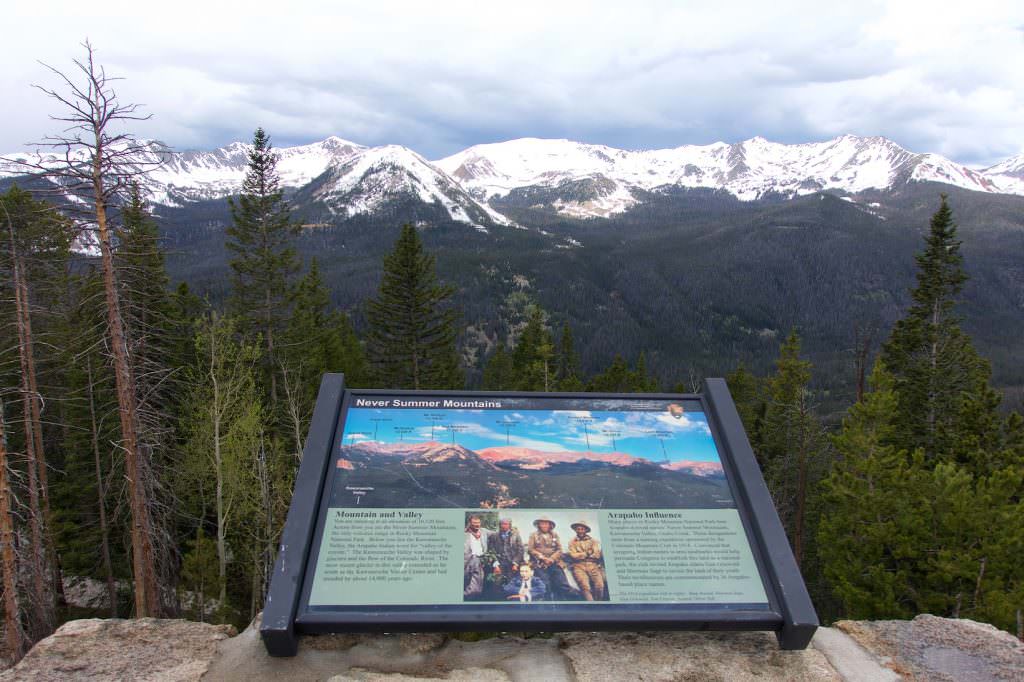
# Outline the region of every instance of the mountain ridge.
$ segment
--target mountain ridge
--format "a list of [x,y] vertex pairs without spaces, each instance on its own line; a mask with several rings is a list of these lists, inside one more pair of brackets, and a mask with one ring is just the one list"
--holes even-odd
[[[1024,153],[979,171],[936,154],[911,152],[888,138],[845,135],[819,142],[782,144],[758,136],[732,144],[723,142],[646,150],[629,150],[562,139],[522,138],[473,146],[433,162],[403,145],[366,146],[335,136],[310,144],[276,148],[281,186],[294,190],[310,186],[309,199],[324,208],[328,219],[343,219],[380,211],[403,197],[440,207],[451,220],[484,230],[496,226],[519,226],[502,211],[502,199],[576,218],[611,217],[645,201],[645,194],[699,188],[725,191],[744,202],[775,196],[789,198],[824,191],[856,196],[865,191],[894,190],[910,182],[935,182],[984,193],[1024,195]],[[225,198],[240,191],[247,164],[248,143],[234,142],[210,151],[190,150],[175,152],[159,141],[149,140],[152,157],[166,161],[149,175],[150,200],[158,205],[179,206],[203,200]],[[23,152],[1,157],[0,177],[24,174],[24,168],[11,161],[31,156]]]

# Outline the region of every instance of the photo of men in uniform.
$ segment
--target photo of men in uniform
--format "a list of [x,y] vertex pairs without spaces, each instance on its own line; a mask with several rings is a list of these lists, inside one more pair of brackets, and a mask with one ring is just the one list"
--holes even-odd
[[536,529],[529,537],[527,550],[534,573],[543,580],[548,587],[548,599],[557,601],[579,599],[580,591],[571,586],[564,571],[566,567],[561,541],[555,529],[556,523],[548,517],[543,516],[534,520],[533,524]]
[[591,536],[591,527],[584,522],[578,521],[570,526],[576,534],[569,543],[568,551],[571,573],[585,601],[607,601],[606,579],[600,542]]
[[[464,535],[464,601],[533,603],[531,602],[610,601],[599,527],[594,514],[554,510],[542,514],[536,511],[507,509],[500,510],[467,511]],[[528,534],[519,529],[533,527]],[[562,528],[572,528],[571,535]]]

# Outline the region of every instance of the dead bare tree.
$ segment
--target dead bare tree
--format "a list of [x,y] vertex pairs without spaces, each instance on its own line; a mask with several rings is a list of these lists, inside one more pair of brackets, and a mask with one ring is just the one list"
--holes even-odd
[[139,104],[120,104],[112,87],[114,81],[96,61],[93,47],[87,40],[84,60],[75,60],[71,75],[44,64],[62,83],[61,91],[40,86],[34,86],[56,102],[61,112],[50,117],[68,126],[58,135],[50,136],[37,144],[36,158],[16,162],[28,171],[43,174],[66,199],[86,217],[82,224],[85,243],[99,248],[106,305],[107,330],[117,395],[131,518],[131,541],[136,617],[160,615],[160,591],[155,556],[151,468],[140,442],[139,387],[132,367],[130,331],[125,324],[114,261],[116,239],[110,213],[123,204],[130,189],[149,171],[163,161],[160,154],[128,133],[117,130],[127,122],[148,120],[151,116],[139,113]]

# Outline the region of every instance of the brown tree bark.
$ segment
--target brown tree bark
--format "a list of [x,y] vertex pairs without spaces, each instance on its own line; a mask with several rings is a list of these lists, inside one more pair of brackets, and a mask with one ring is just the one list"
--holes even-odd
[[[52,180],[61,193],[74,197],[80,205],[88,206],[87,220],[95,228],[101,259],[107,321],[121,428],[121,445],[124,451],[131,517],[131,548],[135,594],[135,614],[139,617],[160,615],[160,594],[156,568],[149,464],[140,446],[139,393],[129,351],[129,340],[120,305],[120,298],[115,279],[113,244],[107,210],[151,169],[163,162],[160,153],[137,141],[129,134],[115,130],[126,122],[146,120],[150,116],[137,114],[138,104],[120,104],[103,67],[95,63],[92,45],[85,41],[86,59],[75,61],[74,75],[82,77],[81,85],[56,68],[46,67],[62,81],[63,92],[36,86],[60,105],[60,112],[50,118],[66,125],[62,133],[45,139],[39,146],[53,150],[59,162],[45,161],[41,155],[35,162],[19,162],[31,171],[40,172]],[[79,160],[84,153],[87,163]]]
[[25,334],[24,352],[25,352],[29,401],[33,434],[34,458],[37,469],[38,482],[42,503],[42,515],[46,557],[45,566],[50,572],[53,584],[53,593],[59,597],[59,601],[64,604],[62,574],[55,536],[55,527],[50,502],[48,483],[48,470],[43,439],[41,415],[42,411],[42,399],[38,387],[34,348],[34,338],[32,330],[29,289],[26,275],[27,269],[23,258],[18,254],[19,259],[20,283],[15,282],[21,293],[20,319],[19,323]]
[[137,432],[136,388],[128,352],[127,337],[121,315],[119,298],[114,275],[113,249],[107,221],[103,174],[101,164],[103,139],[98,134],[96,141],[98,153],[93,158],[93,177],[96,220],[102,265],[107,317],[114,366],[115,382],[129,490],[129,505],[131,513],[132,555],[136,617],[157,616],[159,609],[159,598],[152,541],[152,527],[139,446]]
[[5,422],[4,417],[4,405],[0,400],[0,544],[2,544],[2,566],[4,593],[4,624],[6,644],[9,656],[15,661],[20,660],[24,652],[24,641],[22,636],[20,612],[17,587],[17,566],[14,548],[14,540],[13,523],[11,515],[11,495],[7,473],[8,466],[7,459]]
[[[32,595],[31,604],[35,634],[44,636],[53,630],[52,603],[46,585],[45,543],[39,492],[37,450],[35,442],[36,431],[32,423],[32,405],[27,354],[28,339],[24,325],[24,309],[28,303],[23,300],[21,281],[22,275],[16,253],[14,257],[12,267],[14,278],[16,321],[18,332],[21,392],[25,441],[27,484],[29,500],[28,522],[31,544],[29,551],[32,580]],[[12,253],[15,246],[12,240]]]

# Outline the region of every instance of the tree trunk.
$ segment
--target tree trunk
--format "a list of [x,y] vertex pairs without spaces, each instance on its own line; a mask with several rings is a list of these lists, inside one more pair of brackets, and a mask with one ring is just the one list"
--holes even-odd
[[19,342],[19,353],[25,446],[27,461],[27,485],[29,496],[28,520],[31,540],[29,551],[33,593],[32,606],[35,616],[34,630],[39,634],[47,634],[52,631],[53,620],[51,616],[52,604],[45,582],[47,573],[44,554],[45,544],[39,495],[37,449],[34,442],[36,432],[32,423],[32,401],[28,378],[29,373],[27,355],[28,338],[24,326],[24,310],[26,303],[22,297],[20,266],[16,259],[13,265],[16,313]]
[[264,601],[264,593],[268,586],[267,583],[273,569],[275,539],[273,529],[273,514],[270,479],[267,452],[262,439],[261,438],[259,456],[259,464],[261,484],[261,493],[265,514],[265,544],[262,554],[262,564],[260,568],[259,595],[258,606],[262,608]]
[[88,396],[91,425],[92,442],[97,486],[98,506],[101,535],[101,552],[106,578],[108,597],[111,618],[117,618],[117,593],[109,548],[109,529],[107,523],[105,505],[105,487],[102,472],[98,428],[95,409],[95,398],[93,390],[93,377],[91,363],[91,357],[87,357]]
[[3,404],[0,400],[0,544],[2,544],[2,564],[4,595],[4,622],[5,636],[8,654],[13,661],[19,661],[23,653],[23,646],[17,588],[17,568],[14,547],[13,522],[11,516],[11,495],[7,473],[8,465],[7,461],[6,438]]
[[223,496],[223,468],[220,431],[221,423],[220,389],[215,369],[216,355],[218,351],[216,344],[217,333],[215,328],[216,322],[212,321],[210,328],[210,374],[212,390],[211,418],[213,429],[213,450],[216,480],[215,493],[217,524],[218,584],[219,588],[218,595],[220,609],[223,610],[226,604],[226,535]]
[[123,447],[125,451],[126,471],[129,487],[129,503],[131,514],[131,535],[136,617],[159,616],[159,597],[153,545],[152,525],[149,511],[151,502],[147,491],[137,434],[137,391],[128,353],[127,338],[122,319],[114,273],[113,251],[107,220],[102,170],[100,164],[102,157],[102,139],[97,135],[93,167],[93,183],[98,234],[101,253],[108,325],[112,350]]
[[43,531],[47,556],[46,567],[51,573],[54,594],[58,595],[60,603],[65,604],[59,556],[57,550],[53,517],[50,504],[47,467],[41,423],[41,394],[38,389],[33,337],[31,321],[30,300],[24,260],[20,264],[20,283],[16,283],[21,293],[21,325],[25,332],[25,351],[35,460],[38,472],[38,481],[42,502]]
[[266,291],[266,303],[265,332],[267,348],[267,356],[266,363],[269,369],[270,389],[271,407],[272,411],[276,411],[277,401],[277,394],[276,371],[274,353],[272,314],[272,292],[268,288]]
[[799,415],[800,419],[800,437],[798,457],[798,475],[796,496],[797,502],[794,524],[794,557],[799,568],[802,564],[802,559],[804,551],[804,522],[806,510],[808,463],[811,435],[808,431],[809,427],[808,423],[809,417],[804,395],[800,399]]

